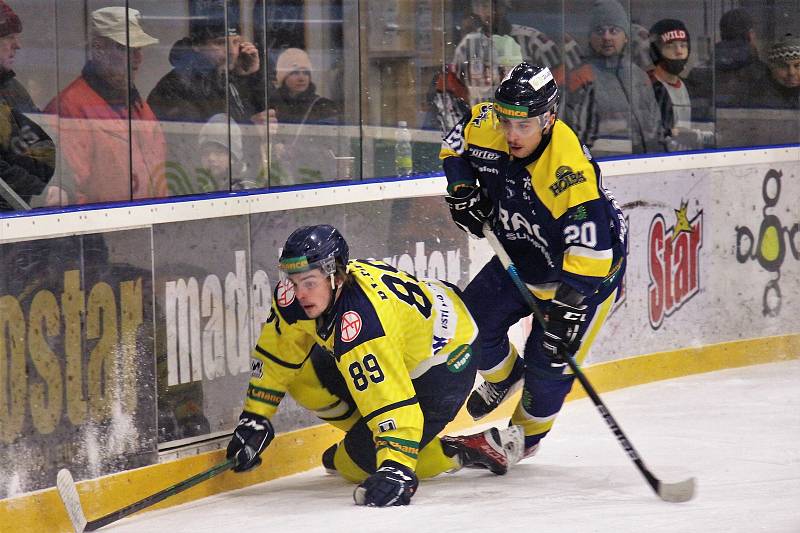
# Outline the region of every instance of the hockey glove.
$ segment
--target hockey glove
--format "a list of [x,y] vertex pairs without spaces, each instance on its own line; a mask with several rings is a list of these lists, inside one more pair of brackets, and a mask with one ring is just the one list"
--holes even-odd
[[472,234],[478,237],[483,237],[483,223],[492,216],[493,209],[491,201],[484,195],[480,187],[473,185],[464,185],[454,190],[451,196],[446,196],[445,199],[450,210],[451,216],[456,224],[464,231]]
[[354,490],[354,499],[356,504],[377,507],[408,505],[418,486],[418,479],[413,471],[400,463],[389,460],[383,462],[381,467]]
[[562,356],[566,355],[573,356],[580,347],[582,335],[579,335],[580,329],[585,322],[587,317],[586,306],[581,304],[584,297],[563,283],[552,300],[552,306],[549,311],[542,346],[544,350],[553,360],[551,366],[557,367],[566,364]]
[[269,420],[259,415],[243,412],[240,416],[238,424],[228,445],[226,458],[235,458],[236,466],[232,469],[236,472],[244,472],[261,464],[260,454],[270,443],[274,437],[274,430]]

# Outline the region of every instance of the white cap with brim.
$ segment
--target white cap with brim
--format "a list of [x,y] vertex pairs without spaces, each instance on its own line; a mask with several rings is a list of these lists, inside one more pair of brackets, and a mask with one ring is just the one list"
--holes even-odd
[[[145,33],[140,24],[141,15],[138,10],[121,7],[107,7],[96,10],[91,13],[91,31],[93,35],[109,38],[119,44],[133,48],[140,48],[158,43],[159,40]],[[127,32],[126,29],[126,10],[127,12]]]

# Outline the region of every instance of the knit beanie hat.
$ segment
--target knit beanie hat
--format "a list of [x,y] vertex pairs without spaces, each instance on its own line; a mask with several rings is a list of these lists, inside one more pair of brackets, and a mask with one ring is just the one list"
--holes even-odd
[[12,34],[21,33],[22,29],[21,21],[14,11],[2,0],[0,0],[0,37],[5,37]]
[[755,27],[752,18],[743,8],[737,8],[726,12],[721,16],[719,24],[720,32],[720,36],[723,41],[746,41],[748,32]]
[[222,112],[211,117],[206,124],[203,125],[199,133],[198,144],[201,149],[208,143],[212,143],[217,144],[228,150],[230,140],[230,153],[237,161],[241,161],[243,157],[243,147],[241,127]]
[[770,63],[779,64],[785,63],[789,61],[800,59],[800,37],[793,36],[792,34],[787,34],[783,37],[772,46],[768,55],[768,59]]
[[222,37],[233,36],[239,35],[239,26],[232,20],[225,20],[221,13],[214,16],[190,21],[190,39],[195,44],[199,44]]
[[285,79],[291,72],[303,70],[312,71],[312,65],[309,56],[304,50],[296,48],[288,48],[281,53],[278,57],[276,65],[276,83],[279,88]]
[[674,19],[663,19],[654,24],[650,30],[650,34],[652,41],[660,47],[672,41],[681,40],[689,41],[689,34],[687,29],[682,21]]
[[596,28],[604,26],[615,26],[621,28],[627,35],[630,30],[630,22],[627,13],[617,0],[596,0],[593,5],[591,11],[591,19],[590,32]]
[[663,19],[656,22],[649,30],[651,44],[650,53],[651,59],[655,65],[662,59],[661,50],[663,46],[673,41],[680,40],[690,43],[690,38],[688,30],[682,21],[674,19]]

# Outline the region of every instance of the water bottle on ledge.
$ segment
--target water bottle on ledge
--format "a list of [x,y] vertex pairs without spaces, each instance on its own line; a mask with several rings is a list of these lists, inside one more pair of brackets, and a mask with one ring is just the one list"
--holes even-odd
[[396,132],[395,155],[395,171],[397,176],[404,177],[411,176],[413,171],[413,162],[411,140],[411,134],[407,126],[407,121],[399,121]]

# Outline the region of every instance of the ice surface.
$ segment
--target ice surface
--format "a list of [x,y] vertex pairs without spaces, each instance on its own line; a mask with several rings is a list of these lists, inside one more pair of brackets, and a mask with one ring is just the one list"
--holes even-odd
[[699,489],[692,502],[677,504],[664,502],[654,495],[588,399],[568,403],[537,456],[522,462],[502,478],[481,471],[467,470],[422,482],[411,507],[382,509],[362,508],[352,505],[353,486],[319,469],[160,511],[140,514],[102,529],[117,532],[253,532],[455,532],[599,532],[739,532],[800,533],[800,361],[788,361],[703,374],[606,393],[601,396],[649,468],[659,478],[670,483],[696,475]]

